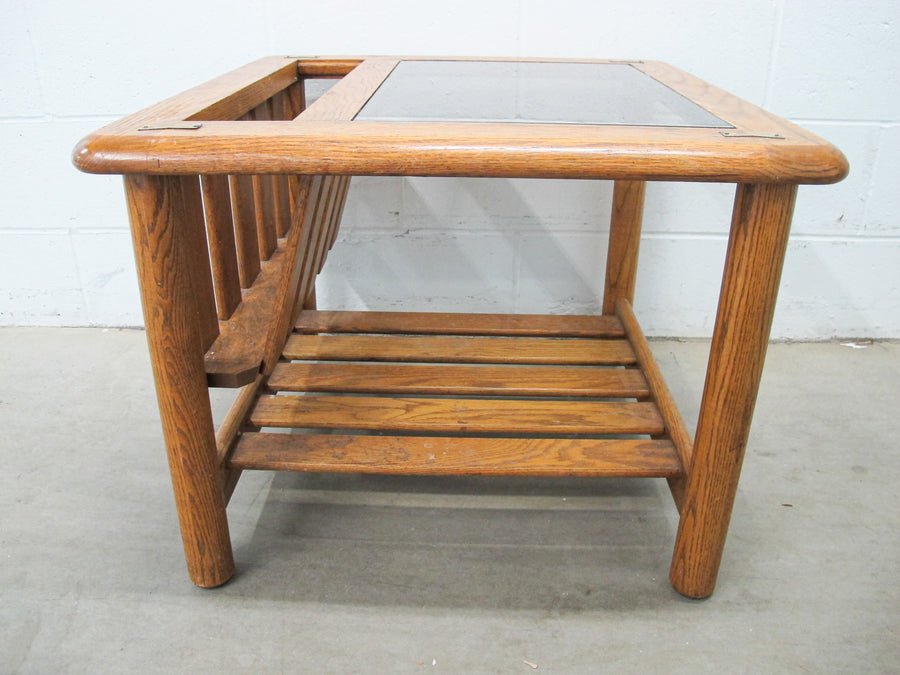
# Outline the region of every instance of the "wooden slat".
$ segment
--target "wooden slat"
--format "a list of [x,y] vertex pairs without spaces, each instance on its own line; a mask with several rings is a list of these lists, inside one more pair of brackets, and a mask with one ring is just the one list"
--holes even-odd
[[348,332],[373,333],[467,335],[550,335],[557,337],[620,337],[625,335],[617,318],[598,316],[559,316],[492,314],[460,314],[409,312],[320,312],[303,312],[298,321],[297,330],[304,333],[321,332],[344,333]]
[[582,397],[642,398],[650,394],[642,374],[636,369],[480,366],[405,365],[335,363],[282,363],[275,368],[268,382],[269,389],[287,391],[410,394],[456,395],[553,396]]
[[339,188],[340,176],[327,176],[325,180],[326,186],[323,190],[320,207],[316,221],[316,242],[312,252],[311,265],[308,269],[309,281],[311,286],[322,266],[330,237],[329,229],[332,217],[336,207],[336,201],[339,194]]
[[286,359],[303,360],[326,360],[470,363],[510,363],[558,365],[627,365],[635,363],[635,354],[626,340],[440,336],[354,335],[291,335],[282,353]]
[[268,260],[274,251],[277,244],[277,233],[276,228],[273,177],[266,175],[255,175],[251,177],[255,209],[255,222],[260,260]]
[[291,221],[290,187],[288,181],[290,177],[282,175],[271,176],[273,190],[274,212],[276,228],[276,234],[279,239],[285,237],[290,227]]
[[343,212],[350,186],[352,178],[351,176],[343,176],[342,179],[341,196],[339,204],[339,208],[336,214],[335,220],[335,224],[329,244],[329,250],[333,247],[337,238],[342,220]]
[[323,237],[317,255],[316,263],[314,268],[316,276],[320,273],[324,265],[327,254],[331,247],[331,243],[337,224],[337,215],[342,208],[343,194],[343,177],[337,176],[333,183],[328,208],[323,225]]
[[304,226],[309,229],[308,238],[308,243],[304,251],[299,276],[298,292],[295,298],[293,317],[297,316],[304,305],[307,297],[314,289],[315,278],[318,270],[316,266],[320,251],[324,245],[327,216],[337,177],[333,176],[320,176],[316,186],[310,192],[308,208],[312,216]]
[[252,177],[245,175],[235,175],[229,177],[239,268],[240,283],[243,288],[249,288],[260,271],[260,256],[256,228],[256,220],[254,204]]
[[639,440],[456,438],[297,434],[245,433],[238,441],[228,463],[236,469],[251,469],[429,475],[490,475],[664,477],[678,475],[680,467],[671,444],[667,441]]
[[251,414],[251,423],[258,426],[415,431],[424,432],[518,433],[647,434],[661,433],[665,427],[654,404],[637,402],[607,402],[408,398],[280,395],[262,397]]
[[190,270],[191,274],[192,290],[194,294],[201,342],[200,349],[204,353],[218,336],[219,330],[214,288],[212,277],[199,176],[181,176],[179,180],[181,187],[181,194],[184,204],[184,222],[179,225],[185,229],[185,240],[190,249],[192,258]]
[[292,120],[298,116],[306,108],[305,91],[305,85],[303,80],[299,80],[284,90],[283,94],[285,106],[285,119]]
[[201,178],[203,193],[204,210],[206,215],[207,231],[218,315],[219,320],[227,320],[241,302],[241,288],[236,254],[233,219],[227,176],[207,175]]
[[310,311],[301,313],[296,327],[299,332],[308,333],[328,332],[339,333],[396,333],[401,334],[541,336],[568,337],[623,337],[624,332],[619,319],[613,316],[578,315],[478,314],[464,314],[417,312],[372,312]]
[[291,324],[295,324],[295,319],[300,312],[306,298],[313,287],[314,279],[313,267],[318,239],[321,231],[321,224],[323,205],[327,197],[333,177],[324,176],[313,177],[306,193],[306,199],[302,201],[303,215],[303,223],[305,243],[298,259],[296,284],[293,288],[294,292],[291,320]]
[[[277,244],[277,236],[275,190],[273,183],[273,175],[252,175],[252,180],[255,210],[257,236],[261,260],[267,260],[273,253]],[[272,121],[273,113],[271,100],[266,100],[250,112],[250,119],[257,121]]]
[[[284,106],[284,115],[286,120],[293,120],[306,108],[304,80],[300,80],[284,90],[282,99]],[[284,185],[288,202],[288,216],[287,229],[281,236],[286,236],[288,230],[294,225],[297,206],[297,196],[299,188],[299,177],[294,175],[284,176]]]

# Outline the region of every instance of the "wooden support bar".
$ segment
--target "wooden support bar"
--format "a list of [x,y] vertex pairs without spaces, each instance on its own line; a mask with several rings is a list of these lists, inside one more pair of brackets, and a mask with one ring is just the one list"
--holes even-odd
[[264,379],[262,375],[258,374],[254,381],[248,384],[241,389],[216,433],[217,454],[222,472],[222,478],[225,503],[229,502],[241,474],[241,469],[230,466],[225,462],[246,424],[247,415],[255,404]]
[[690,597],[706,597],[713,591],[724,546],[764,361],[797,188],[793,185],[769,184],[740,184],[737,189],[730,235],[709,364],[685,497],[670,574],[671,583],[681,593]]
[[633,181],[617,180],[614,185],[613,201],[606,271],[604,297],[602,311],[604,315],[616,314],[617,301],[621,298],[633,304],[641,230],[645,189],[646,183],[642,181]]
[[228,320],[241,301],[241,289],[236,252],[230,195],[227,176],[215,175],[204,175],[201,179],[209,245],[218,315],[219,320]]
[[285,244],[285,266],[279,278],[276,294],[277,301],[266,336],[264,355],[264,373],[269,374],[279,360],[283,346],[296,319],[298,302],[304,292],[302,288],[303,261],[309,255],[310,239],[318,192],[322,181],[321,177],[303,176],[298,179],[296,194],[297,209],[294,223]]
[[260,252],[258,243],[254,202],[254,190],[251,176],[245,175],[234,175],[229,177],[229,182],[232,201],[232,208],[235,231],[240,281],[242,288],[249,288],[260,271]]
[[185,241],[193,261],[190,268],[199,332],[201,353],[205,352],[218,336],[219,330],[214,288],[210,263],[210,257],[205,229],[204,214],[199,178],[195,176],[183,176],[178,179],[181,184],[181,197],[183,201],[183,219],[180,225],[185,231]]
[[[247,112],[275,94],[297,82],[299,77],[296,62],[286,61],[275,70],[254,81],[248,82],[200,110],[181,119],[211,121],[218,120],[236,120],[242,118]],[[201,86],[198,90],[208,88],[212,91],[227,91],[227,83],[246,79],[242,71],[253,72],[259,70],[251,66],[224,76],[217,81]],[[196,95],[191,92],[186,92],[180,96],[187,103],[192,102]],[[265,61],[278,61],[272,58]],[[208,85],[219,85],[212,88]]]
[[203,363],[193,268],[196,264],[191,228],[196,228],[195,217],[186,213],[188,200],[183,197],[189,183],[177,177],[126,175],[125,183],[148,341],[164,435],[189,574],[194,583],[205,588],[224,584],[233,574],[234,567],[217,456],[216,443]]
[[324,120],[348,120],[352,119],[396,65],[399,61],[393,57],[369,57],[364,62],[345,74],[343,78],[317,100],[309,105],[302,117],[303,121]]
[[279,363],[268,380],[269,389],[283,391],[448,395],[549,396],[608,398],[641,398],[649,395],[648,383],[637,369],[612,368],[532,367],[420,365],[369,363],[331,363]]
[[382,397],[311,396],[261,396],[249,419],[256,426],[412,431],[438,433],[456,432],[491,433],[555,434],[657,434],[665,430],[656,406],[650,403],[632,402],[535,401],[531,400],[392,398]]
[[346,75],[363,61],[359,58],[352,59],[334,58],[326,58],[306,59],[301,58],[297,63],[297,71],[301,77],[310,78],[338,78]]
[[683,505],[686,486],[686,476],[690,470],[692,443],[691,437],[639,325],[628,300],[624,298],[619,298],[616,309],[636,356],[640,368],[647,380],[653,400],[658,406],[666,427],[665,435],[672,441],[684,470],[680,474],[669,478],[669,486],[676,504],[680,511]]
[[230,467],[249,469],[428,475],[468,475],[664,477],[678,472],[680,467],[670,442],[656,440],[532,439],[384,436],[349,436],[345,435],[246,433],[239,439],[229,460]]
[[615,338],[624,336],[624,331],[618,318],[613,316],[577,315],[467,314],[408,312],[353,312],[310,311],[301,313],[296,328],[301,333],[375,333],[398,334],[473,335],[580,337]]
[[632,365],[636,360],[632,347],[624,340],[586,339],[524,338],[442,336],[369,335],[291,335],[282,352],[287,359],[320,360],[470,363],[519,363],[565,365]]
[[243,301],[228,321],[222,323],[220,336],[205,354],[205,368],[209,386],[233,388],[241,387],[253,381],[261,371],[265,353],[267,328],[275,319],[275,312],[279,301],[277,293],[288,254],[285,247],[281,247],[264,266],[255,283],[245,292]]

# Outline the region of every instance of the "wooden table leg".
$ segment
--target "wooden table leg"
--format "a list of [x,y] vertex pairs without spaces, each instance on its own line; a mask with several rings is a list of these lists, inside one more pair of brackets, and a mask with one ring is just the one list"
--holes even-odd
[[614,186],[613,200],[602,312],[605,315],[615,315],[617,302],[621,298],[627,300],[632,306],[635,286],[645,190],[646,182],[640,181],[616,180]]
[[738,186],[717,316],[684,504],[681,515],[670,574],[670,582],[683,595],[696,598],[708,597],[713,591],[723,550],[762,371],[788,237],[796,190],[796,185],[766,184],[743,184]]
[[[201,251],[192,250],[192,243],[205,242],[202,219],[188,217],[189,200],[194,196],[185,193],[189,185],[179,177],[134,175],[124,177],[148,340],[164,435],[189,574],[194,583],[204,588],[222,585],[232,576],[234,568],[203,359],[204,350],[199,323],[199,309],[191,269]],[[198,237],[193,237],[190,228],[202,228]]]

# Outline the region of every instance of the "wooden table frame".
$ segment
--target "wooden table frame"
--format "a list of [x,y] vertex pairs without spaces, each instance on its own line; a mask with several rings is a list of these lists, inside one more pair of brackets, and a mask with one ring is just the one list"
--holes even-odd
[[[667,478],[681,515],[669,579],[680,594],[708,597],[715,585],[763,366],[798,183],[835,183],[847,173],[847,162],[837,149],[807,132],[663,63],[629,63],[731,124],[731,129],[644,126],[353,121],[354,116],[401,59],[393,57],[272,57],[259,61],[114,123],[83,140],[73,158],[83,171],[124,175],[149,346],[189,574],[199,587],[221,586],[234,572],[225,506],[243,469],[268,469],[426,474],[657,476]],[[335,240],[351,175],[387,175],[593,178],[615,180],[602,316],[486,315],[316,311],[314,283]],[[736,182],[736,197],[707,375],[695,439],[691,439],[649,350],[632,310],[646,181]],[[213,426],[208,387],[241,387],[234,405],[218,429]],[[306,107],[304,81],[310,78],[339,79],[327,93]],[[302,428],[306,433],[267,433],[270,427]]]

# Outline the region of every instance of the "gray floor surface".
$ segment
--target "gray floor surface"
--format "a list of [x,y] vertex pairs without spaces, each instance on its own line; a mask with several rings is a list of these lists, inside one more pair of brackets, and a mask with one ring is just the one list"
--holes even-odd
[[[194,588],[186,578],[143,332],[123,330],[6,328],[0,336],[0,673],[244,672],[417,673],[865,673],[900,671],[900,537],[898,425],[900,414],[900,345],[778,344],[771,348],[717,591],[706,602],[683,599],[668,586],[667,573],[677,518],[664,481],[419,478],[245,473],[229,508],[238,573],[228,585],[210,592]],[[695,420],[708,344],[701,341],[658,341],[652,347],[691,428]]]

